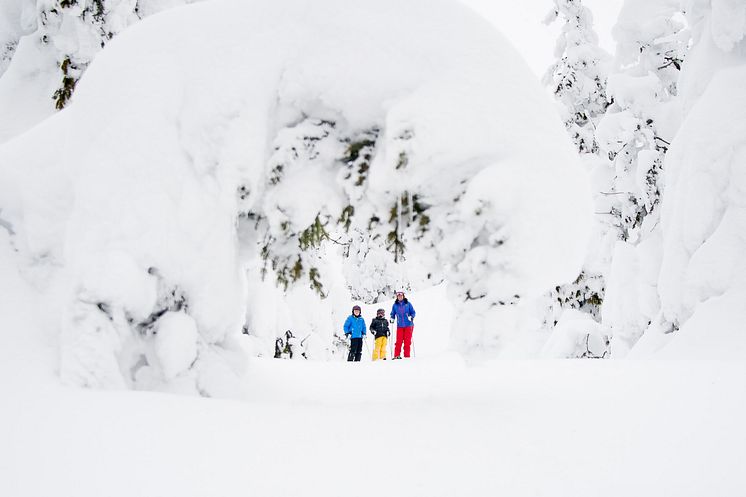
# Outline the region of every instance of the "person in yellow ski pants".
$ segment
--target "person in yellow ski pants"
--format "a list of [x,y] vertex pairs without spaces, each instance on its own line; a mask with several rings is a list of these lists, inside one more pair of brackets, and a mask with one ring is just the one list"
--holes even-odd
[[385,317],[385,309],[378,309],[376,316],[371,323],[369,329],[375,336],[375,343],[372,358],[373,361],[380,359],[386,360],[387,341],[390,334],[389,325]]

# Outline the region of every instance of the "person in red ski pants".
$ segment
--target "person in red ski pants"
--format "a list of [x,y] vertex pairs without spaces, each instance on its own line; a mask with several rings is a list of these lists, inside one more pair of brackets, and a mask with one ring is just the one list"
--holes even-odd
[[391,324],[396,319],[397,325],[394,355],[394,359],[401,359],[402,344],[404,351],[404,357],[409,359],[410,355],[415,315],[415,311],[411,303],[407,300],[403,291],[398,291],[390,314]]

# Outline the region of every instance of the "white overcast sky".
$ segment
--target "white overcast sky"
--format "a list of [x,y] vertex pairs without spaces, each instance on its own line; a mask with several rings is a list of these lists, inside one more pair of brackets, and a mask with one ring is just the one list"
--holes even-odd
[[[553,6],[553,2],[548,0],[460,0],[497,27],[513,44],[526,60],[536,74],[541,77],[554,58],[553,51],[560,26],[559,22],[549,26],[543,25],[543,20]],[[584,0],[583,4],[591,9],[594,17],[594,27],[599,36],[601,46],[611,53],[614,53],[614,43],[610,33],[624,0]]]

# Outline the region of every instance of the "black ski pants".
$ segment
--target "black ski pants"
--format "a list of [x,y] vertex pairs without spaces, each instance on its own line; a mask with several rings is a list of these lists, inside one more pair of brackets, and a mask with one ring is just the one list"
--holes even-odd
[[363,345],[363,338],[361,337],[359,338],[351,338],[351,343],[349,352],[347,362],[352,361],[359,362],[361,358]]

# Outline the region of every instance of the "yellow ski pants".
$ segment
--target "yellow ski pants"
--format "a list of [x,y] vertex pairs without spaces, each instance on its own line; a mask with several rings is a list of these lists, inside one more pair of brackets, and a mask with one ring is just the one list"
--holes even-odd
[[383,336],[384,337],[379,337],[375,339],[375,343],[372,358],[373,362],[379,359],[386,359],[387,337]]

